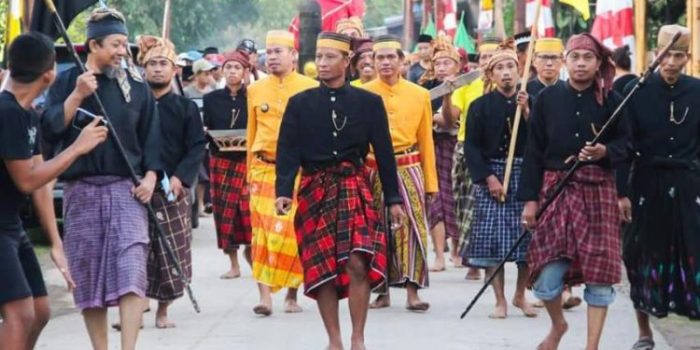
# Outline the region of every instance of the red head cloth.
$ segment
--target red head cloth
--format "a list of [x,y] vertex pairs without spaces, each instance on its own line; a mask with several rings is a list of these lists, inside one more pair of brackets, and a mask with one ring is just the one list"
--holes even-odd
[[249,56],[246,51],[238,50],[234,50],[236,51],[231,51],[224,53],[224,58],[221,66],[225,66],[226,63],[230,61],[234,61],[239,63],[245,68],[251,69],[251,66]]
[[602,105],[605,98],[612,89],[615,73],[615,69],[612,60],[612,52],[597,39],[589,33],[582,33],[571,37],[568,41],[566,49],[567,55],[573,50],[587,50],[593,52],[601,61],[601,65],[596,75],[594,83],[596,98],[597,102]]

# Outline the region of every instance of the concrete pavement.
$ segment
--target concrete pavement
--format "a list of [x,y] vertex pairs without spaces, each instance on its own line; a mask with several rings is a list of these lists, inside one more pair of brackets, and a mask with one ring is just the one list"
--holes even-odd
[[[194,232],[193,254],[194,274],[192,286],[202,308],[202,314],[195,314],[186,298],[180,299],[171,307],[170,318],[177,323],[177,328],[165,330],[154,329],[154,312],[145,315],[145,327],[139,338],[138,349],[199,350],[230,349],[324,349],[326,344],[325,334],[314,300],[300,296],[300,305],[306,310],[300,314],[285,314],[281,312],[284,293],[275,294],[275,312],[268,318],[256,317],[251,310],[258,300],[257,290],[248,267],[244,265],[242,278],[234,280],[220,280],[219,276],[227,267],[227,258],[217,250],[212,219],[204,219],[200,228]],[[481,282],[464,281],[465,269],[448,268],[446,272],[431,274],[430,288],[421,292],[421,297],[432,304],[430,311],[424,314],[411,313],[404,310],[405,291],[392,289],[393,306],[388,309],[370,311],[366,335],[368,349],[434,350],[497,349],[534,349],[547,332],[549,323],[543,309],[539,318],[528,319],[511,308],[511,317],[505,320],[492,320],[487,317],[495,303],[490,290],[463,321],[458,318],[469,300],[478,290]],[[37,349],[90,349],[90,343],[80,315],[69,307],[71,297],[65,293],[60,275],[54,268],[47,268],[45,277],[52,293],[52,305],[55,316],[48,325],[39,341]],[[610,309],[601,349],[625,350],[630,348],[637,336],[633,310],[627,295],[619,290],[617,299]],[[586,334],[586,315],[585,306],[566,313],[570,329],[559,349],[584,349]],[[349,343],[350,323],[347,302],[342,302],[341,319],[347,347]],[[509,266],[506,275],[507,296],[512,296],[516,272],[514,266]],[[119,333],[110,330],[110,349],[118,349]],[[658,350],[672,349],[657,331],[656,338]],[[110,309],[110,322],[118,319],[117,309]]]

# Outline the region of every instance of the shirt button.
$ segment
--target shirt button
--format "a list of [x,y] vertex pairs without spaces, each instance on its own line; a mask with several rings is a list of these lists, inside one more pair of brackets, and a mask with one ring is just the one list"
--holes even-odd
[[670,137],[670,140],[673,141],[676,139],[674,137]]
[[581,97],[583,96],[579,93],[578,92],[577,97],[581,98],[579,97]]
[[673,158],[673,156],[674,155],[670,154],[669,153],[668,158]]
[[333,133],[332,133],[334,137],[337,137],[338,135],[338,133],[334,131]]
[[508,99],[507,103],[510,104],[513,102],[509,100]]
[[577,111],[576,114],[578,116],[580,116],[580,112]]
[[332,152],[334,156],[337,156],[338,154],[338,152],[336,151],[334,151]]
[[579,136],[580,136],[578,132],[577,134],[576,132],[575,137],[579,138]]

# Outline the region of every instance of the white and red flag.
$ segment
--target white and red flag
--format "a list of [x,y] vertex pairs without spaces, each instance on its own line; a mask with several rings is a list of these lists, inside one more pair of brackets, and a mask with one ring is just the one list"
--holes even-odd
[[[550,0],[540,0],[542,4],[540,12],[539,19],[537,26],[539,37],[554,37],[556,34],[551,7],[552,1]],[[531,27],[535,19],[534,20],[538,0],[527,0],[526,9],[526,26]]]
[[634,17],[633,0],[616,0],[614,1],[598,1],[596,11],[596,15],[591,32],[591,34],[600,40],[609,48],[614,49],[628,44],[633,56],[635,47],[634,34]]

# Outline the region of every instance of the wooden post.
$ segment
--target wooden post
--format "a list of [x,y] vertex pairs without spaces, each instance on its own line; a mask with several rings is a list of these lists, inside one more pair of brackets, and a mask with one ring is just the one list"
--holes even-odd
[[646,31],[646,8],[647,4],[646,0],[635,0],[634,5],[635,37],[636,41],[635,50],[635,69],[638,74],[645,71],[647,60],[647,47],[646,42],[647,38]]
[[163,19],[162,38],[165,39],[169,39],[170,30],[171,24],[171,0],[165,0],[164,15]]
[[515,16],[513,32],[515,33],[519,33],[525,30],[526,26],[526,1],[515,1]]
[[35,0],[23,0],[23,5],[22,24],[23,32],[29,31],[29,30],[31,23],[31,19],[33,11],[34,1]]
[[415,33],[415,22],[412,9],[413,1],[411,0],[404,0],[404,21],[403,25],[404,29],[403,36],[403,44],[405,50],[410,50],[411,45],[412,45]]

